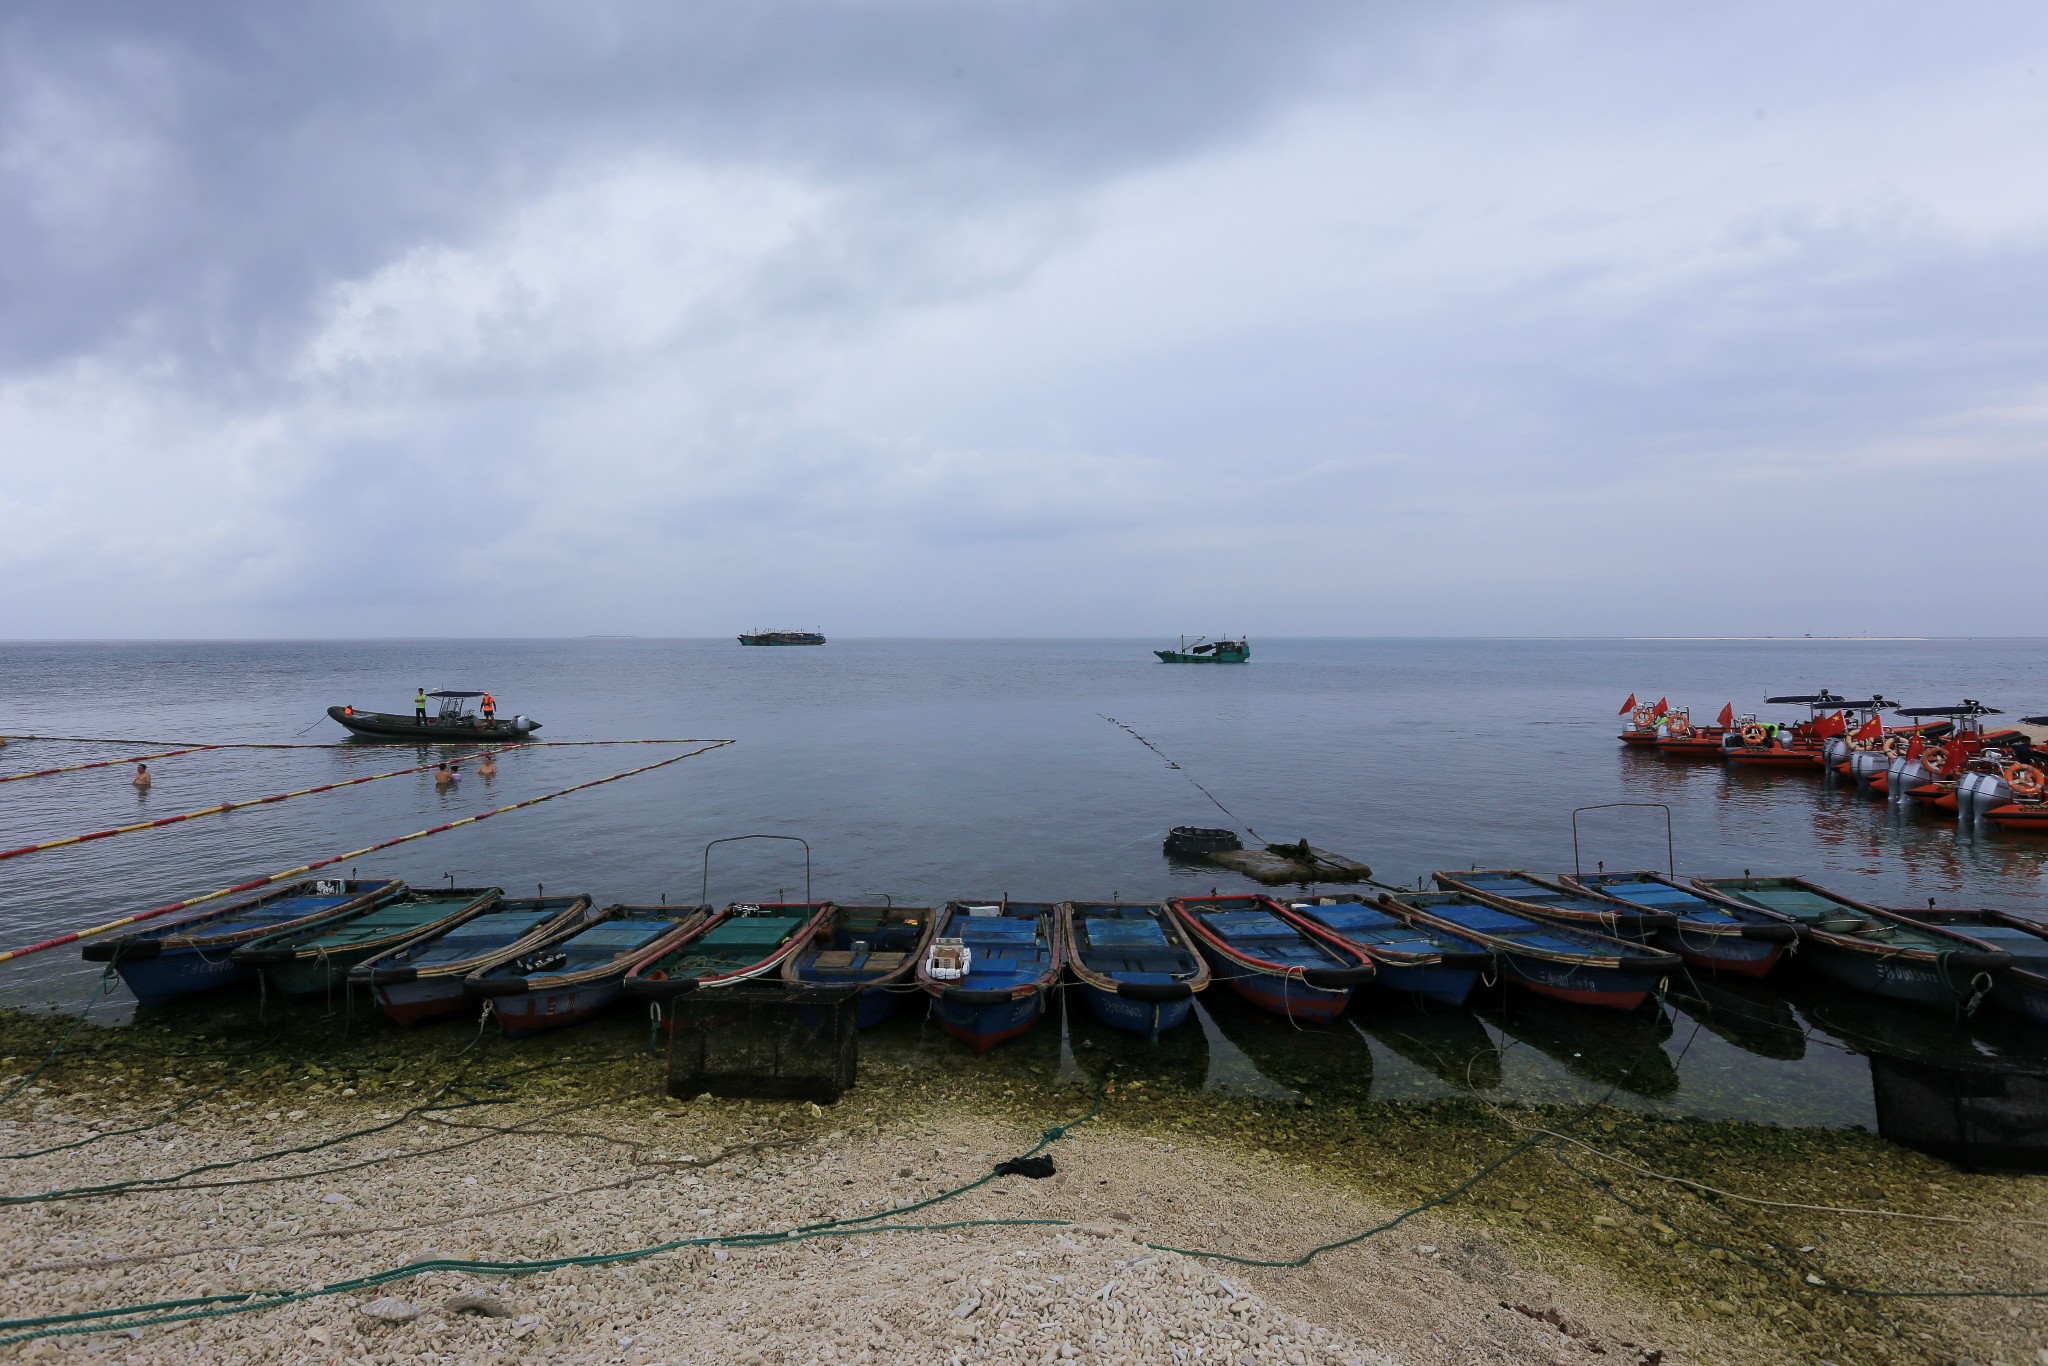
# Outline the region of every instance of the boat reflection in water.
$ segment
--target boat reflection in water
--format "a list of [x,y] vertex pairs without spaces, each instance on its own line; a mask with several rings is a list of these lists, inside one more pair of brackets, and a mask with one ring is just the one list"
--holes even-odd
[[1490,1092],[1500,1087],[1503,1079],[1502,1057],[1493,1037],[1470,1011],[1420,1008],[1392,1004],[1380,1007],[1356,1009],[1349,1019],[1369,1040],[1432,1075],[1456,1092]]
[[[1373,1079],[1373,1059],[1368,1041],[1344,1019],[1325,1027],[1300,1027],[1284,1017],[1269,1014],[1228,993],[1210,992],[1201,997],[1196,1015],[1217,1032],[1210,1042],[1210,1090],[1310,1096],[1318,1103],[1363,1105],[1368,1099]],[[1254,1075],[1243,1075],[1247,1063]]]
[[1667,994],[1668,1003],[1738,1049],[1762,1058],[1780,1061],[1800,1061],[1807,1053],[1806,1028],[1777,988],[1747,979],[1702,972],[1673,982]]
[[1121,1087],[1135,1081],[1164,1090],[1200,1093],[1208,1084],[1212,1053],[1206,1032],[1192,1021],[1160,1034],[1156,1043],[1143,1036],[1102,1023],[1069,991],[1065,1015],[1067,1042],[1072,1061],[1086,1078],[1097,1084],[1113,1080]]
[[1660,1045],[1672,1036],[1673,1024],[1669,1014],[1644,1010],[1626,1012],[1590,1009],[1522,994],[1506,996],[1504,1005],[1479,1005],[1477,1015],[1508,1038],[1547,1057],[1577,1077],[1650,1099],[1666,1099],[1679,1092],[1679,1076],[1675,1063]]

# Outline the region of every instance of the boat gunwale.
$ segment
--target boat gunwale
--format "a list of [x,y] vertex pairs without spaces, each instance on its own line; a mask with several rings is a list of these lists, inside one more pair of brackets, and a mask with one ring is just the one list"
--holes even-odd
[[[514,996],[537,992],[579,988],[600,983],[613,973],[627,971],[647,953],[658,950],[664,953],[670,941],[699,927],[704,919],[713,914],[708,906],[684,903],[649,905],[633,903],[612,903],[577,925],[561,927],[548,941],[497,957],[494,961],[469,973],[461,980],[466,995],[481,997]],[[680,913],[670,928],[645,944],[622,950],[601,963],[570,973],[541,973],[518,977],[488,978],[488,974],[522,954],[545,948],[595,926],[630,917],[629,912],[651,910]]]
[[[1467,949],[1445,949],[1440,947],[1426,953],[1408,954],[1354,941],[1290,903],[1280,903],[1286,916],[1311,935],[1329,940],[1355,954],[1361,954],[1371,960],[1375,968],[1424,969],[1439,967],[1484,969],[1496,965],[1499,955],[1497,950],[1481,946]],[[1329,903],[1335,905],[1353,904],[1384,910],[1376,899],[1357,893],[1346,893]],[[1412,931],[1417,927],[1402,919],[1401,924]],[[1437,937],[1443,937],[1446,932],[1431,927]]]
[[1156,988],[1170,986],[1184,987],[1190,996],[1206,989],[1214,978],[1208,962],[1169,908],[1162,903],[1085,902],[1065,901],[1058,904],[1062,936],[1068,948],[1067,968],[1081,985],[1119,996],[1123,980],[1087,965],[1079,947],[1080,938],[1076,931],[1076,921],[1080,908],[1088,906],[1132,906],[1153,911],[1153,918],[1193,962],[1194,969],[1187,974],[1173,973],[1171,983],[1130,983],[1134,986]]
[[940,916],[938,907],[888,906],[877,908],[867,903],[849,904],[829,903],[833,908],[835,919],[817,927],[821,929],[836,928],[836,915],[851,910],[883,909],[901,911],[922,911],[927,913],[923,926],[912,950],[906,955],[905,962],[886,972],[872,977],[846,981],[824,981],[804,978],[797,975],[797,963],[802,953],[791,954],[780,966],[779,976],[788,987],[799,990],[829,987],[853,987],[863,992],[871,988],[892,989],[899,987],[914,975],[926,949],[934,935]]
[[[1576,895],[1576,890],[1558,881],[1522,869],[1504,868],[1477,868],[1462,873],[1439,871],[1430,875],[1440,890],[1463,892],[1499,909],[1577,928],[1583,924],[1599,924],[1617,932],[1624,912],[1645,932],[1676,927],[1678,918],[1674,913],[1651,911],[1602,893],[1589,893],[1593,899],[1617,907],[1615,912],[1592,912],[1555,909],[1485,890],[1461,881],[1467,876],[1488,874],[1515,877],[1555,891]],[[1618,932],[1606,935],[1618,939]]]
[[[1376,965],[1363,950],[1340,939],[1328,939],[1304,929],[1276,899],[1259,893],[1218,896],[1169,898],[1167,906],[1193,935],[1224,957],[1258,975],[1297,979],[1308,989],[1332,993],[1347,992],[1376,976]],[[1193,907],[1206,903],[1244,900],[1263,903],[1281,922],[1339,960],[1327,966],[1313,967],[1260,958],[1235,946],[1200,920]],[[1357,979],[1340,985],[1325,986],[1310,980],[1309,973],[1323,974],[1360,974]]]
[[[423,935],[381,952],[350,967],[347,980],[353,984],[397,985],[412,981],[451,977],[461,978],[527,952],[562,929],[580,926],[592,907],[593,898],[585,892],[562,898],[568,905],[515,940],[447,964],[417,968],[405,964],[379,968],[378,960],[447,935],[467,920],[435,933]],[[529,900],[548,901],[556,898],[500,898],[496,905]]]
[[394,899],[410,889],[402,879],[387,879],[377,883],[376,890],[363,893],[339,905],[312,912],[297,919],[220,935],[175,935],[179,926],[220,919],[275,900],[297,895],[317,895],[299,889],[313,886],[324,879],[309,879],[289,884],[164,927],[154,936],[144,937],[148,932],[87,945],[80,952],[85,961],[136,962],[176,952],[202,953],[211,948],[235,948],[275,934],[306,928],[323,920],[363,909],[364,900]]
[[294,930],[281,930],[239,947],[230,954],[231,961],[251,966],[268,967],[331,959],[337,952],[352,955],[379,956],[417,937],[437,933],[482,914],[504,897],[502,887],[483,887],[435,889],[408,888],[405,895],[414,895],[425,901],[452,900],[459,896],[469,898],[465,905],[430,922],[395,930],[373,939],[332,949],[305,945],[270,945],[270,939],[298,935],[381,909],[384,903],[332,917],[331,922],[314,923]]
[[[1631,870],[1602,876],[1646,879],[1699,897],[1704,901],[1729,913],[1735,924],[1727,926],[1701,921],[1692,916],[1671,912],[1675,917],[1674,928],[1688,934],[1700,934],[1764,940],[1744,933],[1751,926],[1731,913],[1739,911],[1760,916],[1793,932],[1793,943],[1805,939],[1811,928],[1795,918],[1768,908],[1708,894],[1669,875],[1656,873],[1652,870]],[[1582,882],[1579,874],[1560,874],[1557,879],[1562,885],[1629,904],[1626,899],[1593,888]]]
[[1464,897],[1495,910],[1503,910],[1463,891],[1382,893],[1377,904],[1404,919],[1415,918],[1433,926],[1488,945],[1504,956],[1530,957],[1554,963],[1620,971],[1671,971],[1684,966],[1681,955],[1630,943],[1571,926],[1563,926],[1527,917],[1537,929],[1563,930],[1603,941],[1624,952],[1600,955],[1576,954],[1518,943],[1514,938],[1458,925],[1455,921],[1436,915],[1426,907],[1411,906],[1398,899],[1405,897]]
[[1043,908],[1035,918],[1049,924],[1049,961],[1047,969],[1032,980],[1009,987],[968,987],[958,983],[942,982],[928,976],[925,955],[919,955],[915,980],[923,990],[938,999],[959,1004],[995,1004],[1001,1001],[1017,1001],[1055,988],[1067,966],[1067,947],[1059,902],[1014,901],[1007,898],[980,900],[955,898],[944,903],[935,919],[932,938],[936,939],[953,918],[971,905],[1034,906]]
[[[707,990],[772,975],[780,981],[780,968],[796,951],[808,943],[822,921],[836,906],[828,900],[802,903],[730,903],[708,917],[693,933],[677,938],[674,943],[642,950],[624,975],[622,984],[627,995],[636,999],[663,1000],[700,990]],[[729,922],[752,917],[739,913],[742,905],[761,913],[805,907],[813,908],[810,917],[792,929],[772,951],[740,967],[721,972],[704,973],[687,977],[652,977],[644,974],[662,958],[686,948],[690,942]],[[806,984],[788,989],[799,990],[827,984]]]
[[1904,958],[1920,963],[1938,965],[1949,951],[1983,955],[1993,961],[1964,966],[1991,970],[2007,968],[2013,960],[2011,954],[1956,932],[1919,922],[1834,891],[1802,877],[1789,876],[1701,878],[1691,880],[1701,890],[1719,892],[1711,883],[1785,883],[1846,907],[1875,920],[1957,941],[1959,949],[1947,951],[1910,945],[1895,945],[1822,929],[1817,925],[1803,923],[1812,942],[1886,958]]

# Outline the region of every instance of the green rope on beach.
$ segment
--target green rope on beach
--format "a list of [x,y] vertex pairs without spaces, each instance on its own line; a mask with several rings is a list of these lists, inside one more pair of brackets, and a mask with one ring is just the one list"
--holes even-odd
[[[187,1187],[176,1185],[190,1178],[289,1156],[302,1155],[392,1130],[423,1114],[515,1103],[513,1097],[475,1097],[461,1090],[459,1081],[445,1084],[436,1095],[386,1121],[310,1143],[208,1163],[161,1177],[150,1177],[78,1187],[54,1189],[22,1195],[0,1195],[0,1207],[119,1194],[138,1189],[209,1189],[217,1186],[306,1178],[323,1173],[291,1173],[277,1177],[253,1178],[246,1182],[211,1183]],[[470,1084],[479,1089],[508,1089],[512,1078],[565,1066],[587,1066],[635,1058],[638,1054],[618,1054],[594,1059],[568,1058],[537,1064],[492,1077],[479,1078]],[[453,1092],[456,1098],[443,1102]]]
[[[955,1198],[1000,1177],[993,1169],[976,1180],[911,1205],[784,1230],[684,1238],[622,1251],[507,1262],[454,1259],[421,1261],[301,1291],[282,1291],[200,1297],[65,1314],[0,1321],[0,1332],[21,1329],[0,1337],[0,1348],[43,1338],[168,1325],[268,1309],[315,1298],[375,1288],[392,1282],[442,1270],[484,1275],[527,1275],[574,1267],[613,1265],[693,1247],[759,1248],[824,1238],[900,1232],[939,1232],[976,1227],[1072,1227],[1071,1220],[1021,1218],[964,1220],[933,1224],[879,1223]],[[1102,1096],[1082,1117],[1044,1130],[1038,1142],[1022,1156],[1034,1156],[1101,1113]]]
[[85,1023],[86,1018],[104,994],[114,975],[114,965],[111,961],[102,973],[90,998],[69,1029],[36,1067],[25,1076],[0,1099],[0,1105],[4,1105],[31,1084],[61,1054]]

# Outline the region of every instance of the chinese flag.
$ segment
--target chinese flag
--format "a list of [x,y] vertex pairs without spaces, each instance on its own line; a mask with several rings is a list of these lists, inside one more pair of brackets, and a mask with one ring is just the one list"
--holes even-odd
[[1734,717],[1732,702],[1724,705],[1717,719],[1717,724],[1724,729],[1732,724]]
[[1839,711],[1822,719],[1815,724],[1813,732],[1815,736],[1824,738],[1842,735],[1846,730],[1846,715]]
[[1625,715],[1632,711],[1637,704],[1637,699],[1635,694],[1631,693],[1621,707],[1618,713],[1620,715]]
[[1904,757],[1909,761],[1917,760],[1926,746],[1925,738],[1915,734]]
[[1883,728],[1881,718],[1874,713],[1855,733],[1853,738],[1859,741],[1865,741],[1879,739],[1883,734]]
[[1653,710],[1653,714],[1658,717],[1662,717],[1668,713],[1668,698],[1661,698],[1655,706]]

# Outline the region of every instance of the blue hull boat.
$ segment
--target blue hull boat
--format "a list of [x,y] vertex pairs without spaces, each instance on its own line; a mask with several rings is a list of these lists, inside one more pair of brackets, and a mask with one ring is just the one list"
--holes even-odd
[[1061,913],[1070,969],[1092,1014],[1107,1025],[1156,1040],[1160,1033],[1183,1024],[1192,1012],[1193,998],[1212,980],[1209,966],[1168,911],[1161,906],[1063,902]]
[[648,906],[612,905],[515,955],[469,974],[461,980],[466,996],[488,999],[505,1035],[514,1038],[587,1020],[618,1003],[624,996],[623,980],[632,965],[659,953],[701,928],[710,912],[706,905],[662,905]]
[[1434,873],[1433,880],[1441,890],[1461,892],[1503,910],[1610,938],[1637,943],[1647,943],[1657,931],[1671,928],[1677,919],[1671,912],[1634,906],[1611,897],[1596,895],[1518,870],[1493,869]]
[[1439,929],[1403,921],[1355,894],[1339,894],[1288,903],[1289,918],[1318,936],[1333,938],[1370,957],[1375,969],[1374,985],[1453,1006],[1463,1006],[1482,975],[1494,962],[1494,953],[1477,941]]
[[1931,907],[1921,910],[1899,910],[1895,913],[1922,923],[1963,931],[1972,939],[2013,956],[2010,965],[1995,972],[1989,1002],[2035,1024],[2048,1027],[2048,911],[2029,909],[1983,910],[1938,910]]
[[1266,897],[1249,895],[1177,898],[1169,902],[1171,910],[1210,964],[1214,978],[1260,1009],[1292,1019],[1328,1024],[1346,1008],[1356,987],[1371,982],[1376,974],[1372,962],[1357,950],[1313,934],[1287,918],[1281,905]]
[[917,971],[917,982],[933,999],[933,1010],[945,1031],[982,1053],[1029,1030],[1043,1014],[1050,993],[1057,987],[1064,967],[1065,945],[1056,903],[954,901],[942,909]]
[[420,937],[354,966],[349,973],[350,983],[367,985],[385,1015],[403,1027],[461,1011],[469,1004],[462,980],[469,974],[538,945],[565,928],[584,922],[591,910],[590,896],[498,900],[488,911],[440,931]]
[[111,940],[88,944],[81,953],[87,961],[110,961],[140,1004],[153,1005],[248,979],[254,970],[230,958],[233,949],[276,932],[306,927],[328,918],[374,907],[405,892],[405,883],[393,880],[335,880],[295,882],[199,915]]
[[1667,912],[1677,917],[1674,925],[1653,932],[1651,944],[1680,954],[1688,962],[1708,970],[1761,978],[1770,972],[1802,934],[1798,924],[1761,908],[1747,907],[1726,899],[1711,899],[1669,877],[1651,872],[1614,872],[1559,877],[1559,883],[1645,909]]
[[1678,956],[1510,912],[1462,892],[1385,894],[1377,903],[1389,913],[1413,925],[1448,932],[1484,946],[1497,954],[1505,976],[1538,993],[1577,1003],[1632,1011],[1645,1001],[1668,973],[1683,965]]
[[[791,986],[812,985],[857,986],[855,1028],[873,1028],[897,1014],[905,997],[916,992],[915,968],[938,919],[935,908],[835,904],[811,943],[783,962],[782,979]],[[822,1023],[823,1013],[804,1007],[804,1018],[814,1025]]]

